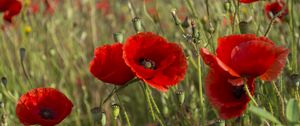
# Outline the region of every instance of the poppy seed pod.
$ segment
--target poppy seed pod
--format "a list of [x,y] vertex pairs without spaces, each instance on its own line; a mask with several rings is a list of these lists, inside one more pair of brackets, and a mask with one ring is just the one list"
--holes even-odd
[[144,30],[141,29],[143,29],[142,27],[142,23],[140,18],[138,17],[136,17],[132,19],[133,25],[136,32],[138,33]]
[[25,48],[20,48],[19,50],[20,58],[21,62],[23,62],[25,58],[26,50]]
[[114,104],[110,107],[112,107],[112,114],[114,119],[116,120],[118,117],[120,113],[120,106],[118,104]]
[[183,90],[177,90],[175,93],[177,97],[177,99],[180,105],[183,105],[185,98],[185,94]]
[[6,77],[2,77],[1,80],[2,83],[5,87],[7,84],[7,78]]

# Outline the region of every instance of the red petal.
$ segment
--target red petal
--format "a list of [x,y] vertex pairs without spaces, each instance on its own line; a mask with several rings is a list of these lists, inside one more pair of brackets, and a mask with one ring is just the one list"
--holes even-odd
[[229,64],[235,71],[241,75],[246,76],[256,77],[261,75],[266,72],[267,69],[272,65],[275,60],[276,56],[275,47],[273,44],[268,43],[258,40],[250,40],[252,41],[245,42],[240,44],[233,49],[231,55],[231,60]]
[[252,3],[260,0],[240,0],[241,3]]
[[[16,108],[16,112],[19,119],[22,124],[27,125],[32,125],[37,124],[45,126],[50,126],[55,125],[61,122],[65,117],[69,115],[72,109],[73,105],[71,101],[63,94],[55,89],[51,88],[38,88],[31,90],[22,96],[19,100]],[[53,111],[53,119],[49,120],[50,119],[43,119],[40,114],[41,109],[48,109],[52,111]]]
[[261,79],[266,81],[270,81],[276,79],[280,73],[281,71],[284,67],[286,63],[286,59],[288,55],[288,49],[280,47],[279,47],[277,48],[276,49],[276,58],[274,62],[273,63],[264,74],[260,76]]
[[[229,76],[225,76],[222,72],[218,71],[215,69],[210,69],[210,70],[206,78],[206,83],[205,88],[208,99],[213,106],[219,111],[221,118],[227,119],[236,117],[240,116],[245,109],[250,99],[245,92],[242,92],[242,93],[238,99],[234,94],[234,93],[236,86],[232,86],[232,84],[228,82]],[[247,82],[247,84],[252,95],[254,92],[254,80],[253,78],[249,78]]]
[[91,61],[90,66],[90,72],[96,77],[100,80],[104,81],[104,82],[118,85],[122,85],[133,78],[134,76],[133,72],[130,69],[125,63],[122,57],[123,53],[122,49],[123,45],[119,43],[117,43],[110,45],[106,45],[99,47],[95,50],[95,56],[93,60]]
[[240,75],[225,64],[217,57],[209,53],[207,49],[203,48],[200,49],[200,54],[202,57],[205,63],[205,64],[209,65],[212,69],[217,69],[218,71],[222,71],[226,72],[232,76],[236,77],[240,77]]
[[236,35],[231,35],[219,38],[218,41],[218,46],[216,51],[217,55],[217,56],[223,63],[228,64],[231,58],[231,53],[234,48],[238,45],[245,42],[256,39],[256,35],[252,34],[240,34]]
[[[168,87],[176,84],[183,79],[186,71],[187,66],[185,57],[181,48],[181,47],[176,44],[172,43],[168,43],[165,39],[159,36],[149,32],[141,33],[135,35],[128,38],[123,48],[124,50],[123,58],[124,58],[127,65],[131,67],[132,71],[134,71],[137,76],[146,82],[151,86],[157,89],[162,91],[166,91]],[[140,59],[149,59],[155,63],[156,68],[152,69],[144,68],[140,63]]]

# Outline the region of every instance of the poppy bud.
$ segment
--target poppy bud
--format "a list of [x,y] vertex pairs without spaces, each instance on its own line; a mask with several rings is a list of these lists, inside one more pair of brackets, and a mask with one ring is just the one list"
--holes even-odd
[[224,3],[223,6],[225,11],[230,12],[231,10],[231,3],[228,1]]
[[176,13],[176,9],[172,9],[171,13],[173,18],[176,25],[180,25],[181,23],[181,22]]
[[181,106],[184,102],[185,98],[185,92],[184,94],[183,90],[177,90],[175,93],[177,97],[177,99]]
[[105,112],[102,112],[101,119],[101,125],[104,126],[106,125],[106,116]]
[[165,115],[169,115],[169,109],[167,105],[168,105],[166,99],[167,99],[167,95],[165,93],[163,96],[162,94],[161,100],[163,108],[163,114]]
[[241,21],[239,24],[239,28],[241,33],[244,34],[248,33],[252,33],[252,28],[251,30],[252,26],[251,28],[251,22]]
[[124,37],[122,33],[120,32],[116,32],[118,33],[114,33],[113,35],[115,42],[119,42],[122,43],[124,39]]
[[190,26],[189,22],[189,18],[187,16],[181,25],[183,28],[188,28]]
[[23,62],[25,57],[26,49],[24,48],[20,48],[19,50],[21,62]]
[[7,83],[7,78],[6,77],[2,77],[1,80],[2,84],[6,87]]
[[132,20],[134,27],[135,31],[138,33],[142,31],[142,25],[141,21],[139,17],[136,17],[132,19]]
[[300,83],[300,78],[299,74],[293,73],[295,74],[290,75],[290,78],[293,84],[296,84],[298,87]]
[[120,113],[120,106],[117,104],[113,104],[112,107],[113,111],[112,115],[113,113],[113,118],[116,120]]

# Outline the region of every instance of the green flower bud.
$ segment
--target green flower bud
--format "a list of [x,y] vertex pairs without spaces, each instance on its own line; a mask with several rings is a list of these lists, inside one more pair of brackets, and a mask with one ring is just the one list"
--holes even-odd
[[188,16],[187,16],[181,25],[183,28],[187,28],[190,27],[190,24]]
[[24,48],[20,48],[19,51],[21,62],[23,62],[25,58],[26,49]]
[[185,94],[183,90],[177,90],[175,93],[177,97],[177,99],[180,105],[183,105],[185,98]]
[[120,42],[121,44],[124,40],[124,37],[122,33],[120,32],[116,32],[118,33],[114,33],[113,35],[115,42]]
[[2,83],[5,87],[7,84],[7,78],[6,77],[2,77],[1,80]]
[[116,120],[118,117],[120,113],[120,106],[117,104],[113,104],[112,107],[113,113],[112,114],[114,119]]
[[230,12],[231,10],[231,3],[228,1],[224,3],[223,6],[225,11]]
[[135,31],[138,33],[142,31],[142,23],[139,17],[136,17],[132,19],[132,20],[134,27]]

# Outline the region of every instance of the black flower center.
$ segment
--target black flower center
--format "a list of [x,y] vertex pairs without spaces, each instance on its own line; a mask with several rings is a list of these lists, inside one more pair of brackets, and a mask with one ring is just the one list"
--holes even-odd
[[41,109],[39,114],[43,120],[44,119],[49,120],[54,119],[54,114],[52,110],[48,109]]
[[242,86],[234,86],[233,88],[233,92],[232,90],[233,95],[236,99],[240,99],[244,93],[245,92],[244,89],[244,85],[240,85]]
[[139,61],[139,64],[143,66],[144,68],[148,69],[152,69],[152,70],[156,69],[156,65],[154,61],[149,59],[143,58],[142,57]]

